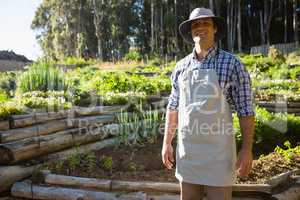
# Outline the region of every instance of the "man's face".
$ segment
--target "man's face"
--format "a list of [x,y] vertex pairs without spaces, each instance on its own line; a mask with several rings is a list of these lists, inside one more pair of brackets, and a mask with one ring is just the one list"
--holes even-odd
[[194,40],[195,42],[195,37],[200,37],[200,44],[204,47],[210,47],[213,45],[214,41],[214,35],[217,30],[216,29],[213,22],[212,18],[202,18],[204,19],[199,19],[192,22],[191,25],[191,33]]

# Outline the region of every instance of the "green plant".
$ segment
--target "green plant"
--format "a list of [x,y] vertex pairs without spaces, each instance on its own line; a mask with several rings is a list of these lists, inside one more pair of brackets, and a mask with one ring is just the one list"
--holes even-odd
[[290,79],[291,75],[290,77],[290,69],[289,69],[287,64],[282,64],[280,65],[279,65],[275,67],[271,68],[267,71],[268,77],[269,77],[273,80],[280,79]]
[[140,61],[142,58],[138,51],[136,50],[128,50],[130,51],[126,54],[125,55],[124,57],[125,61]]
[[130,162],[128,165],[128,170],[131,171],[137,171],[138,167],[134,162]]
[[68,96],[64,91],[49,91],[45,92],[39,91],[31,91],[33,92],[28,92],[24,93],[17,97],[20,103],[30,110],[31,109],[36,109],[40,111],[56,111],[62,109],[68,109],[72,107],[72,103],[71,102],[67,102]]
[[24,113],[25,111],[23,110],[25,110],[24,106],[17,102],[13,101],[9,101],[1,103],[0,104],[0,119],[8,119],[10,116]]
[[285,60],[284,56],[283,55],[279,50],[275,48],[276,47],[272,45],[272,46],[269,47],[268,53],[268,57],[274,60],[279,60],[280,62],[284,62]]
[[9,98],[6,92],[0,89],[0,103],[2,103],[8,101]]
[[82,67],[95,64],[96,62],[96,61],[92,59],[86,60],[80,57],[67,57],[65,58],[64,58],[62,62],[59,62],[59,64],[66,65],[73,65],[77,67]]
[[121,112],[117,117],[119,125],[120,123],[119,133],[117,139],[117,143],[119,147],[122,143],[123,144],[126,146],[133,147],[131,146],[137,145],[140,141],[140,137],[139,133],[140,129],[140,122],[139,117],[137,113],[133,113],[130,117],[127,112]]
[[87,162],[87,166],[90,171],[94,169],[96,166],[97,162],[95,153],[91,152],[89,152],[85,154],[84,157],[85,161]]
[[0,75],[0,89],[6,92],[7,95],[12,96],[16,89],[16,79],[17,75],[21,72],[1,72]]
[[159,130],[161,123],[164,119],[164,114],[162,118],[157,110],[152,111],[151,109],[147,111],[142,111],[142,120],[143,118],[142,125],[142,132],[143,138],[146,138],[147,142],[153,143],[157,142],[158,135],[160,130]]
[[131,104],[136,104],[142,102],[144,102],[146,98],[146,94],[142,92],[133,92],[129,91],[131,92],[119,93],[108,92],[106,93],[101,95],[100,97],[100,101],[101,101],[103,105],[123,105],[128,103]]
[[58,170],[62,170],[64,165],[64,160],[60,160],[60,159],[56,161],[55,162],[55,169]]
[[[278,144],[283,143],[285,140],[298,141],[300,140],[300,138],[297,133],[300,131],[300,117],[293,115],[295,114],[279,113],[269,113],[265,108],[256,107],[255,124],[254,148],[257,152],[264,153],[272,151],[274,147]],[[242,138],[241,131],[239,125],[239,121],[236,115],[234,115],[234,128],[236,135],[238,146],[241,146]]]
[[104,156],[106,155],[102,156],[101,160],[102,166],[105,170],[112,171],[113,167],[113,158],[110,156]]
[[278,146],[276,146],[275,150],[274,148],[274,152],[275,152],[283,156],[284,156],[284,158],[288,161],[286,162],[290,162],[292,158],[296,155],[299,155],[300,153],[300,146],[297,146],[293,148],[291,147],[291,143],[289,141],[285,141],[284,144],[284,146],[288,149],[284,149]]
[[68,81],[66,78],[64,71],[60,68],[56,67],[51,64],[47,63],[36,63],[32,65],[31,65],[28,70],[21,74],[17,81],[17,93],[23,93],[31,91],[41,91],[45,92],[49,90],[57,90],[61,91],[62,90],[66,91],[68,87]]
[[[290,69],[290,75],[291,79],[296,80],[298,80],[299,82],[300,78],[300,63],[299,66],[293,67],[295,68]],[[299,58],[300,60],[300,55]]]
[[79,153],[78,147],[74,150],[76,151],[67,157],[69,158],[67,158],[69,166],[71,170],[75,170],[76,168],[80,166],[81,158],[80,151]]
[[129,116],[127,112],[123,112],[118,115],[118,121],[121,126],[120,127],[118,138],[118,143],[119,145],[123,144],[127,146],[132,147],[137,145],[141,146],[147,143],[155,143],[157,140],[161,123],[165,119],[159,114],[158,110],[144,110],[143,104],[139,104],[135,109],[133,113]]
[[300,51],[298,48],[298,50],[289,54],[288,55],[286,59],[286,63],[290,65],[296,65],[300,66]]

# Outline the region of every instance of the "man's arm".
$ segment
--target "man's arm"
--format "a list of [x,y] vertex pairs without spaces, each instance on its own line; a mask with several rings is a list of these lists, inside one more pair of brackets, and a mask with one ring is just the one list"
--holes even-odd
[[253,116],[245,116],[239,118],[239,122],[241,130],[242,136],[242,150],[245,151],[252,152],[253,140],[254,133],[255,129],[255,117]]
[[163,163],[168,169],[172,169],[174,160],[173,149],[172,145],[172,141],[174,137],[178,124],[178,112],[177,110],[173,110],[167,109],[166,118],[165,128],[164,135],[162,151],[162,157]]
[[253,103],[253,97],[251,87],[251,81],[249,73],[247,72],[245,68],[239,60],[235,60],[234,72],[232,77],[233,85],[233,96],[237,113],[239,120],[241,130],[242,138],[242,147],[238,154],[236,165],[239,177],[243,177],[248,176],[252,167],[253,156],[252,154],[253,138],[255,130],[255,115]]
[[251,170],[252,166],[253,158],[252,149],[253,143],[253,139],[255,127],[255,120],[254,116],[243,116],[239,118],[239,120],[242,136],[242,145],[241,149],[238,154],[238,156],[236,164],[237,172],[238,176],[243,177],[247,177]]
[[169,145],[171,144],[177,128],[178,124],[178,111],[176,110],[169,110],[168,108],[166,115],[165,131],[164,134],[164,141],[163,139],[164,144]]
[[174,137],[178,124],[178,110],[177,110],[179,102],[179,96],[178,77],[177,65],[176,64],[175,68],[172,73],[171,78],[171,82],[172,86],[171,93],[169,98],[169,102],[167,106],[166,113],[166,119],[164,135],[162,150],[162,160],[164,165],[170,170],[173,166],[174,159],[173,152],[172,141]]

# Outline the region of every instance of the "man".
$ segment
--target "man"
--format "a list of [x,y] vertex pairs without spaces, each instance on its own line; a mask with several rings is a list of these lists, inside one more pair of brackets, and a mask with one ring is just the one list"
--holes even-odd
[[[222,18],[214,16],[211,10],[204,8],[196,8],[191,13],[189,19],[180,24],[179,31],[184,40],[194,45],[193,52],[178,62],[171,75],[172,83],[172,89],[167,108],[164,140],[162,150],[162,159],[165,166],[170,170],[173,166],[174,162],[172,142],[176,129],[178,128],[176,155],[176,170],[175,175],[180,183],[182,200],[202,199],[205,189],[208,200],[230,200],[232,195],[232,186],[236,180],[236,176],[244,177],[248,175],[252,165],[252,145],[255,123],[250,78],[244,67],[235,56],[218,48],[215,43],[224,36],[225,24]],[[235,107],[239,119],[243,141],[241,149],[236,158],[236,145],[232,122],[231,104]]]

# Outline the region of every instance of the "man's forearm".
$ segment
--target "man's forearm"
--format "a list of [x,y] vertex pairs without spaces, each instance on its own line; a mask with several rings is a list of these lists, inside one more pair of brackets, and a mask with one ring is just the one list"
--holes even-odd
[[178,124],[178,111],[176,110],[167,110],[166,115],[165,131],[164,134],[164,143],[167,144],[171,144],[177,128]]
[[252,153],[253,140],[255,129],[255,117],[253,116],[247,116],[243,117],[240,117],[239,120],[242,136],[242,149],[247,151],[251,151]]

